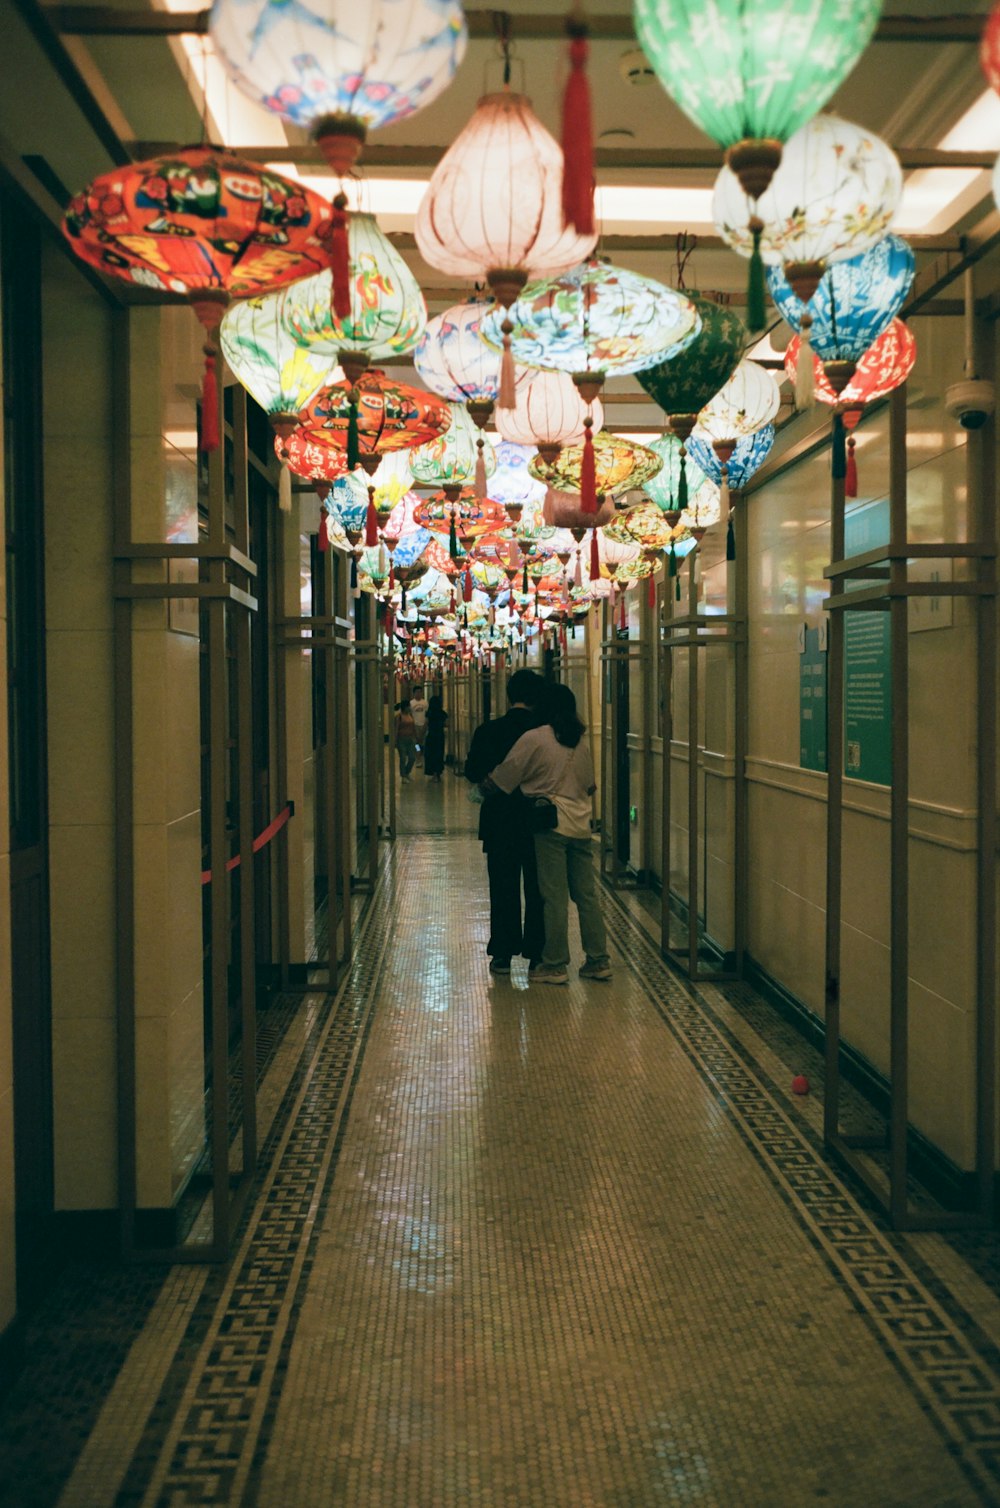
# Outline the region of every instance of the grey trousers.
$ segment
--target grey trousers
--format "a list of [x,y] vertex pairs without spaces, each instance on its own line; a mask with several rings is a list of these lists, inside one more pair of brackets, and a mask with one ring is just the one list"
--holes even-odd
[[606,934],[592,861],[592,844],[588,838],[575,839],[550,831],[534,835],[539,888],[543,898],[545,938],[543,961],[545,965],[564,966],[569,962],[568,926],[568,905],[571,898],[578,909],[581,938],[588,962],[605,963],[608,959]]

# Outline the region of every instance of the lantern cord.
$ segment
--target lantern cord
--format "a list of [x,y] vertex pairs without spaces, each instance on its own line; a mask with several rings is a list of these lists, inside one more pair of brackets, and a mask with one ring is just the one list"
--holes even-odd
[[218,390],[216,370],[217,358],[216,348],[212,342],[206,342],[204,348],[205,362],[202,392],[200,438],[200,450],[206,454],[217,450],[219,446],[218,405]]
[[200,146],[205,147],[209,142],[208,123],[209,106],[208,97],[208,50],[206,36],[202,35],[200,39],[200,45],[202,65],[202,73],[201,88],[202,92],[201,129]]
[[562,144],[564,161],[562,191],[563,222],[566,227],[573,226],[580,235],[589,235],[594,233],[594,191],[595,187],[591,98],[586,69],[588,53],[588,29],[584,19],[581,0],[577,0],[565,24],[569,39],[570,72],[563,99]]
[[763,223],[755,214],[749,223],[753,239],[753,249],[749,264],[747,303],[747,328],[752,334],[764,331],[766,324],[766,290],[763,261],[760,248]]
[[845,484],[845,496],[849,498],[856,498],[858,494],[858,482],[857,465],[855,452],[856,444],[854,436],[849,436],[847,440],[847,454]]
[[378,532],[378,519],[374,499],[375,490],[374,485],[370,484],[368,490],[368,505],[366,513],[365,544],[370,548],[375,546],[379,543]]
[[477,439],[477,453],[474,490],[477,499],[485,499],[487,495],[487,485],[484,449],[485,443],[481,433]]
[[847,459],[845,439],[846,432],[844,427],[842,415],[835,411],[833,422],[832,443],[832,464],[831,475],[836,480],[846,480],[847,472]]
[[516,407],[516,385],[514,365],[511,344],[511,336],[514,326],[509,318],[505,317],[501,326],[503,341],[503,345],[497,406],[501,409],[512,410]]
[[676,289],[683,291],[686,287],[685,277],[687,266],[697,244],[697,237],[686,231],[678,233],[676,247]]
[[509,13],[504,11],[497,11],[492,14],[503,64],[503,83],[505,88],[509,87],[511,78],[510,29],[511,18]]
[[329,537],[328,516],[325,510],[321,509],[319,530],[318,533],[318,550],[322,553],[326,553],[329,549],[330,542]]
[[580,468],[580,484],[581,512],[589,514],[596,514],[598,510],[596,490],[596,470],[595,455],[592,431],[593,419],[589,412],[584,421],[585,429]]
[[800,346],[796,366],[794,395],[796,408],[801,411],[812,407],[815,400],[815,378],[813,349],[811,345],[812,316],[805,312],[802,318],[800,328]]
[[330,245],[331,291],[331,310],[335,320],[349,320],[351,315],[350,269],[347,196],[342,190],[337,194],[332,202]]
[[594,582],[600,579],[600,560],[596,526],[591,532],[590,565],[590,581]]

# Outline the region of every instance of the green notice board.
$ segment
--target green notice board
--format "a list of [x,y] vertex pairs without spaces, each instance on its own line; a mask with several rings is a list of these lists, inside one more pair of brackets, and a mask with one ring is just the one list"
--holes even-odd
[[[886,786],[891,785],[891,729],[892,719],[890,658],[891,634],[889,612],[849,612],[845,613],[845,693],[844,710],[845,732],[844,767],[846,776]],[[845,558],[889,543],[889,503],[885,499],[848,513],[845,522]]]
[[800,767],[817,771],[827,771],[827,655],[821,630],[803,625],[800,631]]

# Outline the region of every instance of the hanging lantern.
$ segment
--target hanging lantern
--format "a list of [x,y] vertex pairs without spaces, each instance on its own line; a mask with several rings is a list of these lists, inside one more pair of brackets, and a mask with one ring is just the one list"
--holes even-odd
[[327,203],[305,187],[230,152],[211,146],[198,146],[115,169],[98,177],[69,203],[62,227],[77,256],[103,273],[165,293],[186,294],[206,332],[201,448],[210,451],[218,446],[215,334],[230,298],[253,296],[299,279],[327,265],[332,217]]
[[254,101],[293,125],[310,128],[334,173],[344,176],[357,160],[369,129],[381,128],[407,117],[434,100],[448,86],[465,52],[467,32],[461,5],[455,0],[372,0],[360,6],[352,0],[326,0],[320,12],[281,0],[214,0],[208,28],[217,51],[237,86]]
[[[816,396],[822,402],[832,406],[836,405],[846,409],[861,406],[885,397],[906,380],[913,368],[916,357],[916,342],[911,332],[901,319],[896,318],[857,362],[855,372],[839,393],[830,382],[818,357],[813,356]],[[784,361],[786,372],[793,377],[797,367],[801,345],[800,336],[793,336],[785,353]]]
[[794,293],[780,268],[769,267],[767,273],[768,286],[779,313],[796,332],[807,333],[809,344],[822,361],[831,386],[847,385],[858,361],[902,308],[914,277],[915,257],[907,242],[890,233],[861,255],[834,263],[827,269],[810,301],[804,304]]
[[561,209],[562,153],[557,142],[542,125],[525,96],[506,90],[482,97],[472,117],[436,166],[416,217],[415,234],[418,250],[430,266],[450,275],[487,282],[501,304],[509,305],[529,278],[552,277],[587,257],[596,243],[596,231],[581,235],[563,226]]
[[985,25],[982,35],[980,49],[980,63],[986,80],[994,90],[1000,93],[1000,4],[994,4]]
[[515,408],[497,410],[496,427],[502,438],[518,445],[535,447],[546,459],[555,460],[562,445],[580,444],[584,440],[586,421],[589,417],[595,430],[601,430],[604,420],[603,406],[597,397],[589,406],[567,372],[539,369],[517,391]]
[[720,463],[721,510],[728,513],[729,501],[729,482],[728,463],[735,451],[738,442],[772,422],[780,407],[780,392],[777,383],[768,371],[752,360],[744,359],[721,389],[700,412],[693,436],[705,439],[710,443]]
[[339,359],[348,378],[355,379],[372,361],[377,362],[408,353],[417,346],[427,323],[425,302],[417,280],[392,242],[384,235],[372,214],[351,214],[348,230],[347,303],[342,317],[332,309],[331,272],[327,270],[294,286],[284,306],[287,331],[299,344],[316,354]]
[[691,294],[701,320],[701,330],[680,361],[668,359],[638,372],[639,382],[664,411],[673,432],[681,442],[679,475],[675,502],[677,511],[688,508],[689,492],[686,464],[686,441],[697,423],[698,414],[733,373],[742,355],[745,332],[743,324],[733,312]]
[[[593,437],[596,494],[599,501],[624,490],[641,486],[660,471],[662,464],[660,457],[639,443],[602,431]],[[551,463],[538,454],[529,465],[530,474],[551,488],[568,492],[581,493],[581,475],[586,446],[563,447],[557,459]]]
[[614,498],[608,496],[601,499],[596,512],[584,509],[580,492],[549,486],[543,507],[543,519],[552,530],[568,530],[582,539],[585,530],[595,530],[615,518]]
[[331,483],[343,476],[348,467],[345,450],[332,447],[325,439],[318,444],[310,432],[300,428],[288,433],[277,435],[275,439],[275,451],[279,460],[289,471],[305,480]]
[[[529,284],[509,310],[510,344],[515,362],[524,366],[596,376],[599,387],[604,375],[625,375],[685,350],[699,332],[698,313],[686,294],[595,257],[557,278]],[[482,339],[498,349],[503,343],[503,316],[496,311],[482,320]]]
[[471,489],[463,489],[456,498],[447,496],[442,492],[422,500],[414,509],[414,522],[420,527],[440,536],[449,536],[453,528],[463,545],[502,527],[506,520],[503,509],[490,499],[479,499]]
[[342,378],[337,372],[336,356],[314,354],[297,343],[287,332],[284,320],[284,303],[300,284],[273,293],[241,300],[231,305],[223,317],[219,331],[220,347],[230,369],[269,417],[277,432],[288,434],[297,426],[299,414],[321,387]]
[[637,544],[644,549],[661,550],[669,546],[677,531],[671,525],[666,515],[656,504],[647,501],[633,506],[618,514],[602,528],[605,538],[616,543]]
[[452,411],[448,405],[421,390],[388,378],[381,370],[374,368],[363,373],[355,384],[335,384],[322,389],[302,413],[302,426],[316,441],[347,452],[350,464],[350,445],[353,429],[360,462],[373,473],[382,456],[390,451],[411,449],[443,434],[452,422]]
[[535,452],[534,447],[517,445],[502,440],[493,447],[498,468],[489,482],[490,498],[503,505],[512,524],[520,521],[525,508],[532,512],[541,505],[545,491],[544,485],[531,477],[527,467]]
[[841,0],[834,6],[812,0],[715,0],[707,7],[699,0],[635,0],[636,36],[665,89],[689,118],[725,149],[728,165],[741,177],[744,194],[759,198],[782,157],[782,146],[832,96],[865,49],[879,17],[882,0]]
[[[678,501],[680,483],[682,441],[675,435],[667,433],[649,442],[648,448],[661,457],[663,470],[644,484],[643,490],[648,498],[657,505],[675,527],[681,522],[683,511]],[[686,462],[687,512],[695,518],[710,514],[713,508],[718,518],[718,488],[688,456]],[[708,523],[715,521],[709,516]]]
[[780,167],[753,207],[734,172],[724,166],[717,178],[713,200],[713,217],[719,233],[739,254],[748,258],[758,252],[765,265],[781,265],[788,283],[805,303],[811,299],[828,264],[859,255],[886,235],[902,195],[902,172],[897,158],[885,142],[871,132],[829,113],[812,119],[786,143]]
[[491,444],[486,443],[481,452],[478,443],[482,438],[463,404],[452,403],[444,405],[451,415],[451,422],[446,432],[413,451],[409,459],[412,475],[419,484],[447,489],[460,489],[475,483],[477,464],[481,461],[486,479],[496,471],[496,458]]
[[[767,457],[774,443],[775,427],[771,423],[738,441],[726,465],[730,489],[737,491],[743,488]],[[694,432],[687,442],[690,458],[713,483],[722,484],[722,464],[711,443]]]
[[331,484],[324,506],[332,518],[347,534],[350,540],[352,535],[359,537],[364,527],[368,504],[368,493],[365,484],[356,473],[346,473]]

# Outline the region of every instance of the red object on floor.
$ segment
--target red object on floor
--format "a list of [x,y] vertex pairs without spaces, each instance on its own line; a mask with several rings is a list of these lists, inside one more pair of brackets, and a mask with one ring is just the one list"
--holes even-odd
[[810,1086],[808,1078],[803,1075],[798,1075],[793,1078],[791,1087],[794,1094],[802,1096],[808,1094],[810,1090]]

